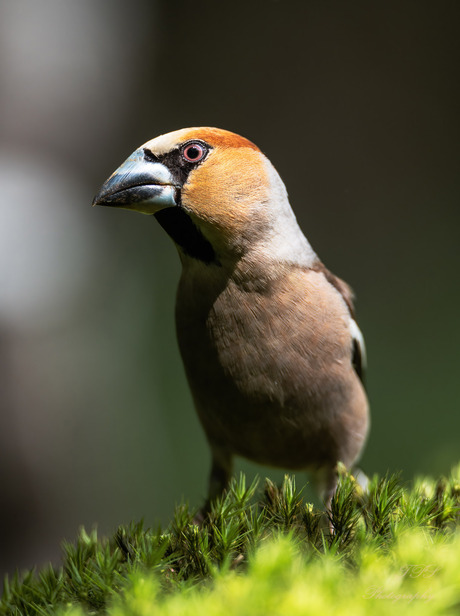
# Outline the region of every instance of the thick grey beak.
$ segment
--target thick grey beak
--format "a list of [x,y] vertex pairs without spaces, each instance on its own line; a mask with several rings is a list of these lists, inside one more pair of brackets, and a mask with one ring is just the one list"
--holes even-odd
[[103,185],[93,201],[93,206],[100,205],[112,206],[136,211],[147,214],[154,214],[162,209],[177,205],[175,195],[179,187],[175,182],[170,170],[162,163],[146,160],[143,148],[139,148],[115,171]]

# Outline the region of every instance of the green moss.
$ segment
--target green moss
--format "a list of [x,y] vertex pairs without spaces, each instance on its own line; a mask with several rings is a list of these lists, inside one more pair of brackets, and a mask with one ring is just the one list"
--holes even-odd
[[246,486],[244,475],[233,482],[227,494],[215,503],[207,520],[199,527],[193,523],[193,514],[185,507],[178,507],[173,521],[165,531],[145,530],[141,523],[119,528],[112,539],[99,539],[95,530],[88,535],[83,529],[75,544],[64,544],[63,569],[49,569],[6,580],[0,614],[66,614],[70,616],[105,613],[113,616],[162,614],[166,615],[209,614],[261,615],[334,614],[455,614],[460,610],[460,464],[449,477],[438,480],[418,478],[410,489],[402,486],[397,476],[373,477],[365,494],[352,476],[343,471],[329,516],[304,502],[292,478],[287,477],[279,488],[267,479],[263,496],[256,500],[257,485]]

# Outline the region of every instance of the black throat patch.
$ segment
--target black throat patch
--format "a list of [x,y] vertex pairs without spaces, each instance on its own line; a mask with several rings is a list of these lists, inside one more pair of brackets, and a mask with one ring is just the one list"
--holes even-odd
[[154,216],[165,231],[182,250],[186,254],[207,264],[219,264],[216,254],[210,242],[206,239],[187,214],[180,206],[176,206],[163,209],[157,212]]
[[[220,264],[211,243],[204,236],[181,206],[180,199],[180,191],[176,191],[177,206],[166,208],[157,212],[155,218],[172,239],[182,250],[187,255],[208,264]],[[203,161],[189,162],[185,160],[182,152],[188,141],[182,146],[162,155],[157,155],[144,147],[144,160],[161,163],[167,167],[180,187],[185,184],[191,171]],[[200,142],[207,152],[212,148],[204,142]],[[191,140],[195,142],[200,140]]]

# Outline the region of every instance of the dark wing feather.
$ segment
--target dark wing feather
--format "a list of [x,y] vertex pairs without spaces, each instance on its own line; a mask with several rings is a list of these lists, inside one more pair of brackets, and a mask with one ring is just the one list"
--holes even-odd
[[354,294],[350,286],[344,281],[336,276],[326,268],[322,262],[318,260],[312,268],[315,271],[322,273],[330,284],[336,288],[342,296],[348,308],[355,327],[356,331],[352,331],[353,341],[351,362],[356,372],[364,385],[364,375],[366,364],[366,356],[363,337],[355,321]]

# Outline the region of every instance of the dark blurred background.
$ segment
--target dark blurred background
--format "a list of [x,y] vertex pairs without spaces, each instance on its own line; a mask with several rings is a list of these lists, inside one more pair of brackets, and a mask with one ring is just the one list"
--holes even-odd
[[[401,469],[406,480],[418,473],[446,474],[459,457],[460,402],[459,235],[459,127],[460,5],[453,1],[247,1],[243,2],[107,0],[1,0],[0,5],[0,399],[0,562],[2,572],[58,560],[60,540],[74,538],[79,526],[97,524],[102,534],[112,532],[117,525],[144,517],[148,525],[168,522],[175,504],[185,498],[198,507],[205,493],[209,459],[205,440],[193,410],[175,340],[173,310],[179,263],[174,246],[153,219],[121,211],[90,208],[92,197],[106,177],[140,144],[159,134],[187,126],[213,125],[241,133],[259,145],[280,171],[303,230],[327,266],[352,284],[358,296],[358,317],[367,341],[369,359],[368,386],[372,409],[372,432],[360,466],[369,474]],[[236,469],[280,478],[283,474],[240,461]]]

